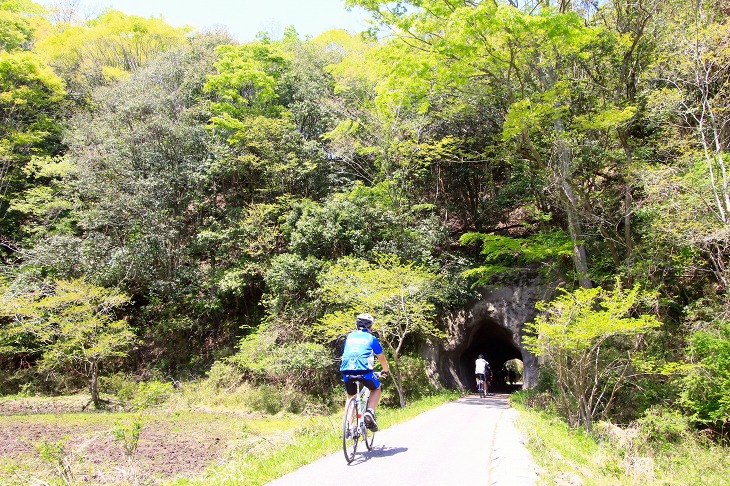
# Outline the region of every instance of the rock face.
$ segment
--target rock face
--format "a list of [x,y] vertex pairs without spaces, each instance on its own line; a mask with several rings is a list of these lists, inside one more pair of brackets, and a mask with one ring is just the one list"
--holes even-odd
[[480,297],[462,310],[447,317],[444,323],[447,337],[440,342],[428,342],[422,349],[422,355],[430,365],[432,378],[447,386],[474,390],[474,363],[479,354],[483,354],[490,364],[494,377],[494,387],[508,387],[504,365],[506,361],[516,358],[522,360],[524,366],[523,383],[524,388],[534,387],[537,382],[537,358],[522,347],[523,326],[537,315],[535,304],[540,300],[549,299],[555,287],[543,287],[536,275],[524,274],[511,285],[486,287],[479,290]]

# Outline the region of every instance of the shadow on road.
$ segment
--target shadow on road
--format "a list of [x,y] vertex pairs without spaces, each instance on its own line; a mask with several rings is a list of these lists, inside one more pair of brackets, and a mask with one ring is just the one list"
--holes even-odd
[[489,408],[504,409],[510,408],[509,401],[509,394],[490,394],[486,398],[482,398],[475,394],[460,398],[458,402],[463,404],[481,406]]
[[363,451],[356,460],[349,465],[356,465],[367,461],[372,458],[375,458],[393,456],[408,451],[408,447],[394,447],[380,446],[376,446],[370,451]]

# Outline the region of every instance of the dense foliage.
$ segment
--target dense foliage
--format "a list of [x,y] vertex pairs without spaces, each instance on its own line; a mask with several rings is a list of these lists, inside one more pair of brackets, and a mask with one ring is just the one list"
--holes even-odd
[[[589,424],[596,414],[632,420],[660,399],[704,427],[722,432],[728,421],[728,323],[730,319],[730,169],[727,164],[730,135],[730,4],[713,0],[487,1],[426,0],[398,2],[346,0],[371,12],[375,28],[367,36],[334,30],[304,41],[290,28],[277,41],[262,33],[256,41],[240,45],[223,33],[200,34],[111,10],[85,22],[57,10],[49,13],[29,0],[0,0],[0,259],[4,309],[0,318],[0,372],[5,393],[33,385],[45,392],[75,385],[59,376],[72,373],[54,349],[93,365],[93,376],[118,370],[178,377],[228,369],[251,381],[295,387],[310,384],[312,394],[326,397],[344,324],[363,306],[382,317],[383,337],[394,361],[401,404],[408,385],[400,379],[419,342],[442,335],[438,319],[465,302],[472,284],[498,283],[520,269],[539,267],[546,281],[561,281],[567,295],[548,305],[534,329],[546,337],[568,309],[579,312],[589,338],[569,342],[570,353],[548,341],[532,343],[558,372],[561,360],[593,359],[592,378],[608,393],[587,404],[575,421]],[[79,356],[75,338],[56,332],[41,339],[28,322],[45,332],[71,312],[64,296],[82,291],[130,298],[123,307],[85,301],[71,321],[94,330],[98,357]],[[591,391],[572,387],[558,378],[552,384],[568,405]],[[602,362],[623,379],[631,366],[631,383],[643,393],[622,392],[615,375],[600,375]],[[637,315],[632,287],[655,294],[654,305]],[[643,323],[636,332],[621,328],[623,322]],[[606,317],[606,305],[622,311]]]

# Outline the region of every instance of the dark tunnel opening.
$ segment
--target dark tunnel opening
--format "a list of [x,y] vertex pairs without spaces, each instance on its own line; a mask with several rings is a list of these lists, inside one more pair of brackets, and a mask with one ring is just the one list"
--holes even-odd
[[468,383],[473,391],[476,391],[476,383],[474,378],[475,362],[479,354],[483,354],[490,366],[493,374],[493,379],[489,391],[500,392],[509,392],[522,388],[522,381],[511,384],[505,363],[514,359],[523,360],[523,356],[518,348],[513,342],[512,334],[509,330],[492,321],[484,321],[475,327],[468,341],[468,345],[461,354],[459,361],[459,372],[462,383]]

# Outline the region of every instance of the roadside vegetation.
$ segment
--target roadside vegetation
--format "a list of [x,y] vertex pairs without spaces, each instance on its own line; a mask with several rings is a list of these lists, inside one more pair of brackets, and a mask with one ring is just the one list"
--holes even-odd
[[726,484],[730,469],[730,459],[727,453],[727,448],[713,440],[711,430],[697,431],[684,416],[666,409],[655,409],[640,419],[626,424],[617,424],[610,421],[597,421],[590,432],[581,427],[570,427],[557,411],[558,404],[547,393],[519,392],[511,396],[511,403],[521,412],[516,425],[525,438],[525,444],[539,468],[540,484],[553,484],[594,486],[611,485],[671,485],[682,486],[687,484],[712,486]]
[[[74,485],[79,484],[217,484],[260,485],[341,448],[341,408],[336,405],[323,408],[307,402],[296,405],[307,411],[294,413],[281,406],[286,402],[284,390],[258,389],[245,386],[226,391],[217,391],[207,383],[184,383],[174,390],[168,384],[153,381],[146,384],[124,402],[118,402],[118,411],[91,412],[82,410],[88,399],[88,395],[67,396],[55,399],[17,396],[0,398],[0,485],[50,484]],[[413,400],[407,407],[397,406],[397,394],[390,385],[394,405],[379,408],[379,426],[386,428],[456,397],[456,393],[444,391]]]

